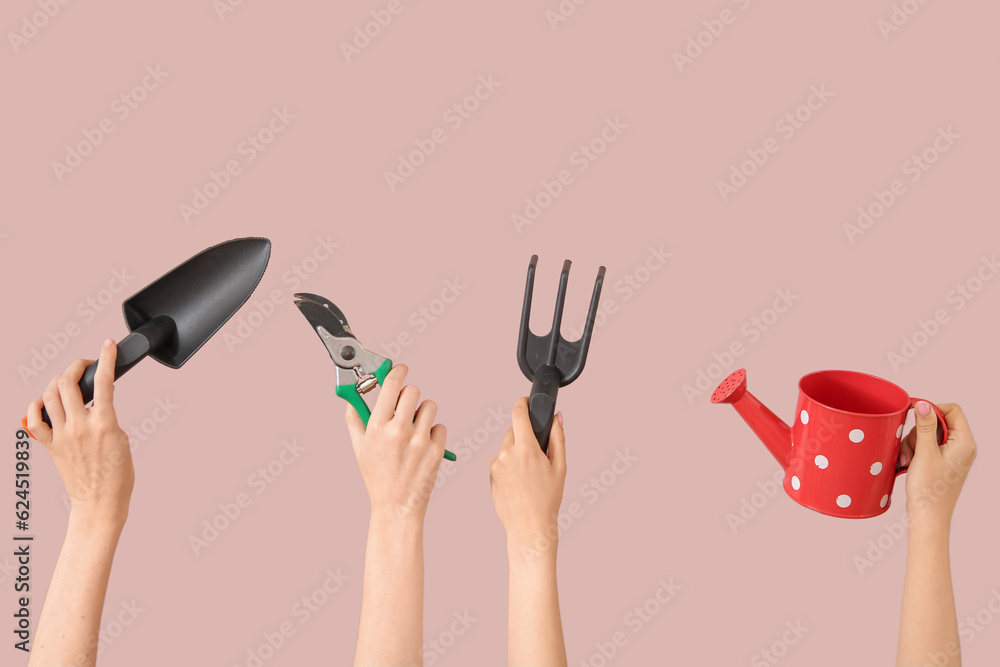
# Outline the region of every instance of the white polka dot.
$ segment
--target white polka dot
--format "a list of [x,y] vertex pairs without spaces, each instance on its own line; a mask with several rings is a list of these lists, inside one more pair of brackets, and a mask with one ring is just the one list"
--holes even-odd
[[880,502],[880,507],[884,508],[887,504],[889,499],[889,495],[887,494],[882,497],[882,498]]
[[875,462],[870,468],[870,473],[873,475],[877,475],[881,472],[883,468],[883,464],[880,462]]
[[864,432],[860,429],[853,429],[849,434],[849,439],[855,443],[859,443],[863,440],[865,436]]
[[800,418],[802,423],[804,424],[808,424],[809,420],[809,415],[807,411],[803,409],[800,414]]
[[850,505],[852,501],[849,495],[843,494],[838,496],[836,502],[838,506],[842,508],[846,508]]
[[903,425],[901,424],[898,429],[896,435],[897,439],[901,438],[903,431]]
[[822,469],[826,469],[829,464],[828,458],[822,455],[817,455],[815,458],[815,463],[818,468]]
[[799,490],[801,485],[800,482],[799,478],[796,476],[792,476],[791,481],[791,485],[794,490]]

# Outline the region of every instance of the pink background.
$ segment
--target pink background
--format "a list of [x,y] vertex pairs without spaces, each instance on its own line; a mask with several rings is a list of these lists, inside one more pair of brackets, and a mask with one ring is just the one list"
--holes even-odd
[[[566,418],[570,467],[563,501],[585,507],[560,540],[559,581],[569,664],[602,664],[596,645],[622,630],[629,640],[608,664],[751,664],[795,622],[809,629],[779,662],[784,665],[890,664],[894,657],[906,546],[898,530],[906,496],[900,479],[887,514],[870,520],[835,520],[797,506],[780,491],[733,533],[726,517],[763,496],[779,466],[729,407],[709,404],[710,388],[689,403],[682,390],[720,356],[726,371],[748,366],[751,391],[789,420],[800,375],[822,368],[849,368],[887,377],[915,395],[964,406],[981,449],[954,518],[951,553],[959,619],[983,610],[997,587],[995,381],[999,281],[988,282],[960,310],[948,295],[1000,247],[996,218],[998,7],[992,3],[926,3],[885,39],[877,24],[893,15],[892,2],[587,2],[553,29],[545,16],[558,2],[490,4],[402,0],[402,11],[349,63],[339,47],[388,3],[245,2],[220,17],[210,0],[157,5],[111,1],[67,3],[28,40],[0,56],[4,95],[0,264],[5,313],[2,397],[11,437],[26,404],[74,359],[95,355],[104,336],[124,337],[120,301],[200,249],[230,238],[260,234],[274,241],[269,269],[242,317],[277,290],[283,303],[239,346],[235,318],[178,373],[147,361],[119,382],[116,401],[123,428],[140,428],[162,398],[179,407],[134,449],[137,485],[106,600],[104,628],[133,600],[143,611],[100,655],[100,664],[240,664],[285,620],[297,629],[266,665],[348,664],[354,652],[368,507],[334,391],[334,366],[289,299],[296,289],[324,294],[342,307],[363,343],[376,350],[406,332],[412,343],[391,355],[439,408],[453,449],[529,390],[513,355],[529,255],[539,254],[534,330],[546,331],[562,259],[574,260],[565,321],[581,322],[599,264],[608,268],[604,297],[616,309],[596,332],[586,370],[558,399]],[[432,497],[426,532],[425,638],[435,640],[466,610],[477,621],[443,653],[429,649],[428,665],[502,664],[506,639],[506,555],[488,487],[488,462],[501,443],[500,430],[454,470]],[[33,451],[33,613],[39,612],[67,519],[55,470],[40,447]],[[243,491],[254,502],[197,557],[187,538]],[[241,170],[204,211],[185,222],[178,208],[232,159]],[[887,212],[851,244],[843,228],[897,178],[906,186]],[[532,224],[518,232],[510,218],[566,168],[574,180]],[[393,192],[383,176],[437,128],[448,138]],[[769,139],[780,148],[724,203],[716,184]],[[115,129],[60,182],[51,166],[106,117]],[[949,319],[909,362],[894,369],[887,359],[940,308]],[[672,57],[726,8],[733,21],[681,72]],[[322,584],[329,568],[351,578],[304,624],[292,607]],[[260,495],[247,479],[280,453],[285,438],[306,448]],[[949,127],[960,136],[915,183],[903,165]],[[267,124],[276,106],[295,117],[250,163],[238,146]],[[967,664],[986,664],[1000,652],[1000,619],[962,645]],[[682,590],[636,633],[625,617],[671,579]],[[23,381],[18,370],[71,322],[80,329],[36,376]],[[501,85],[456,129],[443,115],[490,76]],[[628,126],[583,172],[573,153],[599,135],[608,117]],[[76,309],[124,269],[132,280],[92,322]],[[157,66],[168,75],[123,120],[113,103]],[[771,306],[778,290],[789,290],[798,300],[754,341],[743,326]],[[812,85],[833,93],[789,138],[775,124],[808,100]],[[0,26],[15,34],[41,9],[31,0],[6,2]],[[639,459],[602,494],[587,481],[611,469],[618,450]],[[340,246],[296,287],[293,271],[317,249],[317,236]],[[433,306],[449,279],[466,287],[424,330],[418,309]],[[7,628],[14,601],[8,555],[0,599]],[[672,255],[658,272],[644,271],[650,245]],[[881,540],[885,554],[860,574],[855,562]],[[3,664],[27,661],[7,643]],[[724,352],[738,340],[746,352],[733,361]],[[4,536],[14,533],[6,492]],[[630,294],[624,277],[646,282]]]

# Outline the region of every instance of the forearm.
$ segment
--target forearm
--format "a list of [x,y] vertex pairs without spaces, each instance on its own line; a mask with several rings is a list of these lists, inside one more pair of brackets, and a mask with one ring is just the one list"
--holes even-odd
[[558,598],[556,571],[556,542],[547,542],[545,548],[540,548],[539,544],[509,542],[508,547],[509,572],[508,665],[512,667],[561,667],[567,664]]
[[921,666],[934,664],[940,667],[958,667],[961,663],[959,649],[959,639],[949,561],[949,524],[943,520],[933,524],[912,524],[908,536],[908,554],[903,595],[897,663],[899,667]]
[[29,667],[43,667],[71,665],[75,667],[87,667],[95,664],[101,617],[113,559],[123,524],[101,520],[93,520],[71,513],[66,535],[43,606],[33,647],[29,659]]
[[423,517],[401,516],[394,513],[373,513],[369,528],[365,562],[361,616],[355,662],[356,666],[379,665],[406,666],[422,664],[423,561],[422,541]]

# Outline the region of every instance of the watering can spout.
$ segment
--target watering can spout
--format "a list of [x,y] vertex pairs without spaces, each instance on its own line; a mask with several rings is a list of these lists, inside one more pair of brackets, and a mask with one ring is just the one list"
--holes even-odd
[[787,471],[791,458],[791,428],[765,406],[747,390],[746,369],[740,369],[728,376],[715,390],[712,395],[712,403],[727,403],[732,405],[781,465]]

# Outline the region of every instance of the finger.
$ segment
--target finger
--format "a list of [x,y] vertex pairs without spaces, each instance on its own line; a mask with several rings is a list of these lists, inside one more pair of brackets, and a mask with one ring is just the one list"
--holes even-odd
[[97,368],[94,378],[94,399],[93,404],[94,408],[113,407],[114,377],[115,364],[117,355],[117,346],[114,340],[109,338],[104,341],[97,364]]
[[914,451],[910,436],[911,435],[915,436],[915,431],[911,430],[910,434],[901,441],[898,459],[898,464],[900,467],[904,467],[908,465],[912,459]]
[[44,406],[49,418],[53,432],[60,431],[65,424],[66,416],[62,404],[59,392],[58,384],[60,376],[56,376],[51,380],[49,384],[43,392],[42,397]]
[[37,398],[28,405],[25,421],[27,429],[32,437],[48,449],[52,440],[52,429],[42,421],[41,414],[43,403],[41,398]]
[[437,449],[441,450],[442,454],[447,441],[447,429],[445,425],[441,424],[435,424],[430,431],[430,439],[435,444]]
[[399,394],[399,399],[395,408],[393,419],[397,419],[407,423],[411,423],[415,422],[417,406],[419,402],[420,394],[419,388],[409,385],[402,388]]
[[374,420],[380,423],[388,422],[393,417],[408,369],[405,365],[398,365],[393,368],[386,377],[369,421]]
[[348,402],[347,406],[345,420],[349,434],[356,457],[360,455],[360,450],[366,430],[365,425],[360,416],[352,405]]
[[970,432],[970,428],[963,411],[959,405],[955,404],[940,404],[939,407],[944,415],[949,431],[964,432]]
[[430,432],[434,424],[434,420],[437,414],[437,406],[435,402],[431,400],[424,400],[417,409],[413,419],[415,425],[418,432]]
[[937,444],[937,428],[938,420],[932,407],[927,401],[917,401],[915,408],[916,424],[914,429],[916,433],[914,451],[915,456],[933,455],[935,453],[939,454]]
[[565,437],[563,426],[563,417],[561,412],[557,412],[553,421],[550,432],[547,453],[548,458],[554,469],[561,471],[565,470],[566,466],[566,460]]
[[92,360],[79,359],[73,362],[61,376],[59,382],[59,390],[64,409],[68,418],[80,418],[86,415],[82,394],[79,383],[85,369],[92,364]]
[[514,447],[532,445],[540,450],[540,446],[534,434],[531,423],[529,406],[527,397],[522,397],[515,403],[512,413],[512,427],[514,431]]
[[512,426],[506,430],[501,447],[501,451],[510,449],[513,447],[515,438],[514,434],[514,430]]

